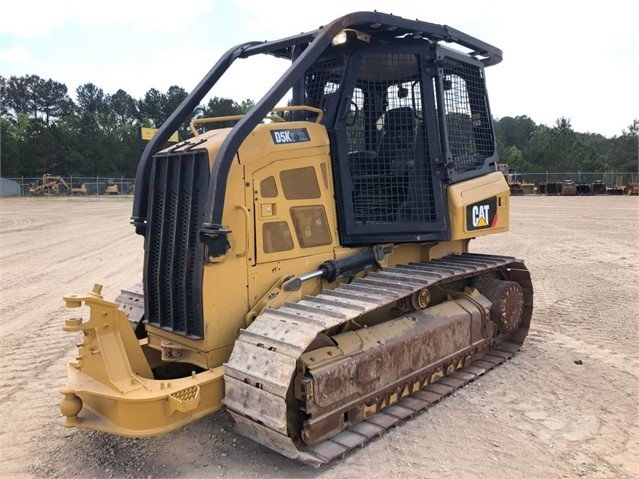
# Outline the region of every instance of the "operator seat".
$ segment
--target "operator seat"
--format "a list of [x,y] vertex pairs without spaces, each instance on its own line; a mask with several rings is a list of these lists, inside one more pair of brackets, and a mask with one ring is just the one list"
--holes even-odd
[[397,174],[405,174],[413,165],[413,154],[415,135],[415,118],[412,107],[401,107],[389,110],[384,114],[383,125],[383,133],[378,150],[378,158],[388,170]]

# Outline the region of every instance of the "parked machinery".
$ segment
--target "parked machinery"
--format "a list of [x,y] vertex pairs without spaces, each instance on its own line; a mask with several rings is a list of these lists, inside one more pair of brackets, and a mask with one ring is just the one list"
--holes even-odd
[[587,183],[580,183],[576,184],[576,194],[580,196],[587,196],[592,194],[592,185]]
[[571,180],[565,180],[561,183],[561,187],[560,194],[563,196],[575,196],[577,193],[577,188],[573,181]]
[[561,195],[563,182],[559,181],[547,181],[542,183],[538,186],[540,194],[548,195],[549,196]]
[[605,182],[604,184],[602,180],[595,180],[591,185],[591,193],[594,195],[605,195],[607,192],[607,188]]
[[636,175],[632,175],[629,183],[627,183],[624,189],[624,194],[629,195],[638,195],[639,193],[639,185],[638,176]]
[[117,184],[112,180],[107,180],[105,183],[105,194],[108,195],[117,195],[120,193],[119,190],[118,184]]
[[82,195],[86,195],[88,192],[86,184],[86,182],[82,181],[81,183],[77,184],[72,184],[70,190],[70,194],[73,195],[79,194]]
[[44,174],[41,180],[34,184],[30,184],[28,190],[28,196],[57,196],[63,193],[68,193],[70,189],[64,178],[48,174]]
[[609,195],[615,195],[619,196],[624,194],[625,188],[623,182],[623,175],[617,175],[613,184],[612,187],[608,188],[607,189],[606,193]]
[[504,176],[509,186],[511,195],[515,196],[522,195],[531,195],[535,193],[535,188],[534,184],[529,182],[516,180],[514,176],[510,171],[508,164],[504,163],[498,163],[498,169]]

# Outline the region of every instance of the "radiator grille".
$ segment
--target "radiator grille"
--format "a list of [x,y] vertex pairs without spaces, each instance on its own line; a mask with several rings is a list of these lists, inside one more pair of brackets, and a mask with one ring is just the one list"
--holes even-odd
[[145,298],[148,323],[191,338],[203,338],[203,323],[201,303],[201,286],[204,250],[197,237],[197,232],[203,221],[209,176],[208,158],[206,152],[182,152],[175,154],[154,156],[151,176],[145,266]]

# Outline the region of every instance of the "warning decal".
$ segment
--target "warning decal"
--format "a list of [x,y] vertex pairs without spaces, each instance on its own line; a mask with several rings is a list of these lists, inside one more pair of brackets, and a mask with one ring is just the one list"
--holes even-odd
[[476,230],[493,227],[496,223],[497,217],[497,197],[493,197],[470,205],[466,206],[466,225],[468,231]]

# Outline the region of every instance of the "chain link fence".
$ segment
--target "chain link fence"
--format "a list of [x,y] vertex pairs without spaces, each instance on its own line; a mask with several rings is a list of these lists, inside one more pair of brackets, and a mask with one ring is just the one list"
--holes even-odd
[[[42,177],[3,178],[2,188],[0,188],[0,196],[26,196],[59,195],[129,195],[134,193],[135,179],[124,177],[107,177],[63,176],[46,175]],[[631,183],[637,183],[638,172],[576,172],[554,173],[550,172],[538,173],[520,173],[511,171],[512,180],[524,183],[532,183],[536,185],[553,182],[561,183],[565,180],[571,180],[577,185],[590,185],[600,182],[608,188],[621,188]]]
[[100,177],[43,175],[39,177],[6,178],[2,179],[18,186],[11,189],[11,194],[3,194],[3,196],[36,196],[59,195],[130,195],[134,193],[135,183],[135,178],[119,177]]
[[630,172],[576,172],[554,173],[549,172],[537,173],[520,173],[511,171],[512,180],[524,183],[533,183],[537,185],[544,183],[555,182],[561,183],[565,180],[571,180],[576,184],[586,184],[590,185],[597,182],[600,182],[610,188],[622,187],[630,183],[636,183],[638,174]]

